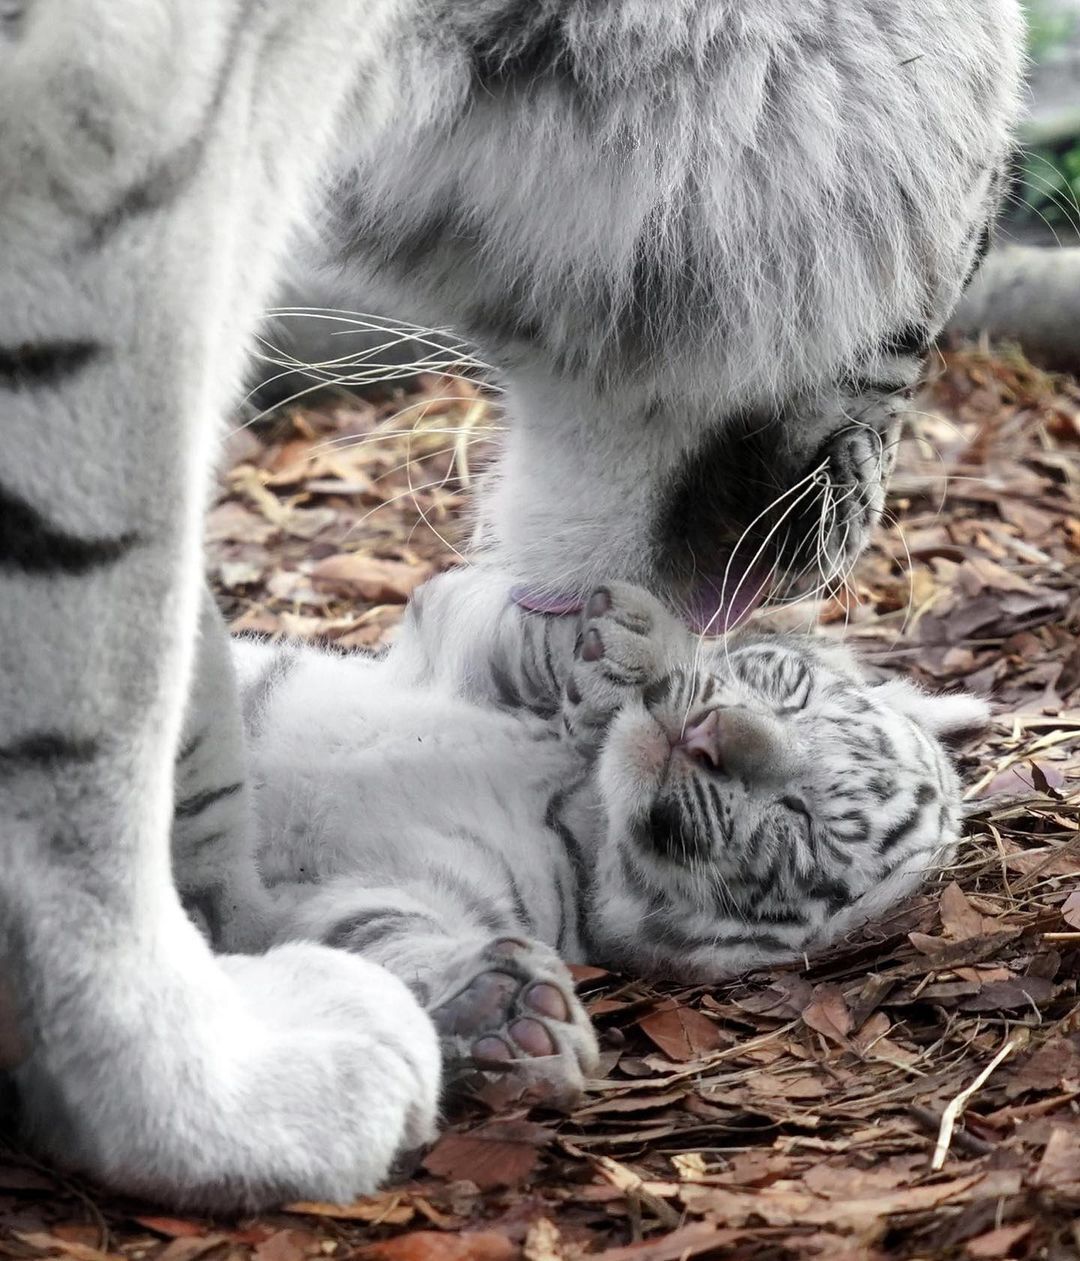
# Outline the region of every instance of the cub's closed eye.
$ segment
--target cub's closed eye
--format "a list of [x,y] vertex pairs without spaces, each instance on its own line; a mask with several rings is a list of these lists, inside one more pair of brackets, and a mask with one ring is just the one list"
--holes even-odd
[[807,707],[812,689],[812,678],[809,670],[805,668],[796,684],[785,697],[779,709],[780,714],[799,712]]
[[790,812],[801,817],[808,825],[812,821],[809,810],[806,804],[801,799],[791,796],[786,796],[780,800],[780,805]]

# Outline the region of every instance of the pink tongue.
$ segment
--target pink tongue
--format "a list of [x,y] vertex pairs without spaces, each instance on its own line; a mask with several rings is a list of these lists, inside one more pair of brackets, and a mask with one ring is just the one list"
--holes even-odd
[[756,569],[740,573],[733,570],[726,575],[726,588],[733,594],[721,604],[721,589],[725,585],[723,574],[719,580],[706,578],[698,586],[691,597],[689,617],[692,626],[701,634],[721,635],[735,629],[761,604],[768,594],[773,576],[771,571]]
[[584,603],[580,596],[569,594],[557,594],[535,591],[523,586],[516,586],[511,589],[510,597],[512,601],[528,611],[547,615],[564,616],[580,613]]
[[[705,578],[691,595],[688,619],[693,629],[703,634],[720,635],[735,629],[763,602],[769,591],[773,576],[771,571],[759,569],[737,573],[733,566],[727,577],[727,586],[734,594],[722,607],[720,599],[723,575],[716,579]],[[579,614],[584,606],[583,598],[573,593],[552,593],[516,585],[509,593],[513,602],[530,612],[554,616],[567,616]]]

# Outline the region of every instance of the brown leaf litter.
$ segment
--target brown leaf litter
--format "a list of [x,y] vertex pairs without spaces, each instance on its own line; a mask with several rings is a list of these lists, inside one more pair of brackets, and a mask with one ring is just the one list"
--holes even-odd
[[[493,1117],[480,1099],[460,1112],[448,1132],[397,1185],[349,1206],[305,1204],[235,1223],[162,1215],[38,1166],[12,1147],[0,1152],[0,1256],[98,1261],[298,1261],[323,1257],[363,1261],[674,1261],[695,1258],[1068,1258],[1080,1251],[1080,602],[1080,386],[1039,372],[1016,356],[960,348],[942,355],[907,430],[883,528],[846,587],[817,611],[885,672],[903,672],[936,689],[971,688],[994,699],[995,723],[961,752],[970,810],[962,854],[936,884],[808,966],[772,968],[719,987],[659,987],[585,967],[575,974],[601,1034],[604,1074],[570,1115],[518,1108]],[[498,417],[485,392],[467,383],[425,377],[411,393],[296,409],[270,427],[237,434],[208,530],[210,573],[234,627],[364,647],[387,639],[415,583],[458,561],[469,484],[497,439]]]

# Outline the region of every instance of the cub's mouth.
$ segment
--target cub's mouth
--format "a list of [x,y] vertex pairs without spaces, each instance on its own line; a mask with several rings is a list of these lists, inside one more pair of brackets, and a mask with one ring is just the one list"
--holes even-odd
[[825,438],[806,450],[800,439],[821,428],[826,417],[799,409],[745,414],[721,427],[689,457],[666,489],[654,536],[653,566],[672,596],[698,630],[718,634],[733,629],[763,602],[785,602],[840,590],[866,544],[883,508],[885,484],[892,465],[898,425],[896,399],[882,398],[862,407],[855,420],[837,403]]

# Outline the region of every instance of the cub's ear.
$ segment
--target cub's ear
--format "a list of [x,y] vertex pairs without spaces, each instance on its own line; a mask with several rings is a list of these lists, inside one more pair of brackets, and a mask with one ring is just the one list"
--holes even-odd
[[903,679],[892,679],[878,685],[876,692],[879,697],[910,718],[930,733],[948,743],[960,743],[965,738],[984,730],[989,723],[991,715],[990,705],[984,700],[971,694],[963,693],[936,695],[924,692],[913,684]]

